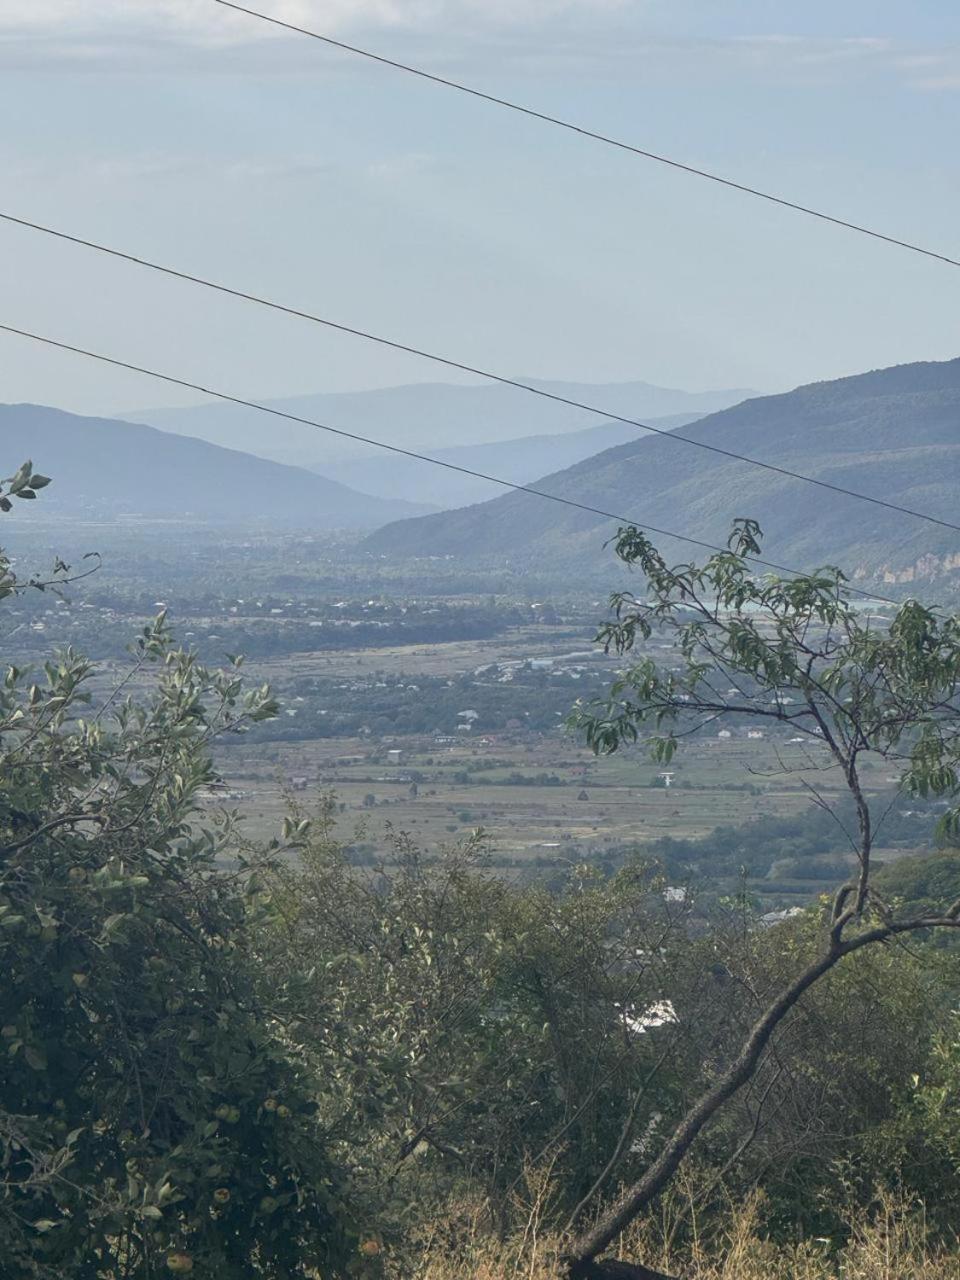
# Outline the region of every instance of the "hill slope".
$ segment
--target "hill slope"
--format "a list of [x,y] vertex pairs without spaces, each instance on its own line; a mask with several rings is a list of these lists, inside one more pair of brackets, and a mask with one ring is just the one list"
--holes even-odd
[[[607,448],[647,435],[638,426],[617,422],[602,422],[582,430],[557,434],[527,436],[517,439],[430,451],[432,456],[453,465],[499,477],[515,484],[529,484],[542,475],[546,464],[555,469],[567,468]],[[375,456],[328,463],[325,474],[346,484],[377,495],[403,498],[449,508],[485,501],[504,492],[501,485],[456,472],[442,472],[430,464],[378,451]],[[645,419],[654,427],[671,430],[696,420],[699,415],[676,415]]]
[[[722,542],[734,516],[758,518],[765,532],[765,555],[800,568],[836,562],[860,580],[871,582],[929,581],[960,576],[960,539],[950,531],[660,437],[647,437],[610,450],[536,482],[538,488],[625,515],[640,525],[655,525],[714,542]],[[786,394],[758,398],[711,415],[671,434],[703,441],[955,521],[960,501],[960,360],[906,365],[798,388]],[[368,539],[369,550],[390,554],[502,557],[521,563],[549,559],[583,569],[610,559],[601,546],[615,528],[615,522],[520,493],[511,493],[480,505],[388,526]],[[660,539],[670,556],[695,554],[687,544]]]
[[50,515],[111,517],[122,514],[237,523],[275,523],[315,528],[372,528],[381,523],[424,510],[407,503],[369,497],[316,474],[138,424],[75,415],[42,405],[0,405],[0,439],[4,455],[3,466],[11,471],[28,456],[57,482],[44,492],[43,512]]
[[[493,384],[474,386],[423,383],[361,392],[325,393],[262,402],[272,407],[403,447],[432,450],[490,443],[543,434],[555,435],[582,430],[603,421],[597,415],[543,399],[512,387]],[[381,455],[367,446],[318,431],[308,426],[274,419],[265,426],[264,414],[234,405],[212,404],[180,409],[140,411],[124,415],[131,420],[328,474],[330,462]],[[699,416],[738,402],[755,393],[739,389],[692,393],[653,386],[646,383],[590,384],[530,381],[534,386],[599,407],[608,412],[640,419],[676,414]]]

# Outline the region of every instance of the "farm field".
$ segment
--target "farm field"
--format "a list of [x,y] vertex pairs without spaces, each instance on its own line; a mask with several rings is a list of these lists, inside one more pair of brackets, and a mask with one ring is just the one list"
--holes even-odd
[[[841,797],[844,790],[822,742],[745,720],[707,727],[687,738],[668,769],[654,764],[639,747],[598,760],[563,725],[576,700],[602,696],[625,660],[600,651],[592,640],[602,607],[584,598],[562,618],[539,617],[539,605],[505,606],[495,635],[380,645],[365,635],[351,648],[343,644],[351,620],[343,615],[335,629],[313,628],[318,647],[304,652],[282,640],[301,605],[278,607],[256,624],[263,641],[244,667],[250,682],[270,682],[281,704],[280,717],[245,737],[226,737],[216,747],[224,785],[204,802],[239,812],[252,839],[275,836],[292,802],[308,811],[322,803],[332,805],[335,832],[359,865],[389,858],[389,833],[404,832],[429,855],[482,829],[490,863],[507,875],[546,875],[581,860],[608,869],[664,840],[701,841],[719,828],[744,830],[767,819],[808,819],[815,811],[814,787],[827,798]],[[848,845],[838,825],[811,864],[798,866],[811,850],[790,848],[791,838],[774,832],[766,846],[768,866],[745,873],[752,890],[774,906],[803,900],[837,882]],[[177,633],[207,661],[220,662],[228,640],[224,615],[199,610],[178,621]],[[130,694],[146,692],[146,672],[130,676],[130,660],[111,660],[99,682],[102,693],[126,677]],[[407,616],[402,603],[355,600],[345,612],[358,621],[388,611],[392,618]],[[868,793],[893,793],[891,769],[865,760],[863,777]],[[641,650],[666,668],[677,662],[670,647],[655,635]],[[738,861],[727,847],[717,881],[728,889],[737,879]],[[712,876],[713,844],[698,851],[699,875]],[[911,851],[902,830],[880,858]]]
[[[386,847],[386,832],[408,832],[425,851],[466,837],[479,827],[486,833],[493,865],[530,871],[580,860],[605,862],[666,836],[687,840],[706,836],[718,826],[738,826],[766,815],[784,817],[811,809],[811,786],[839,797],[842,787],[822,745],[707,735],[690,740],[666,771],[637,750],[599,759],[560,729],[544,735],[470,736],[469,740],[439,741],[430,737],[326,739],[257,745],[240,740],[222,755],[222,766],[229,789],[226,803],[242,812],[253,836],[275,835],[292,798],[308,809],[327,794],[334,800],[336,836],[373,859]],[[866,787],[875,793],[889,788],[888,768],[866,764]],[[777,883],[777,892],[810,894],[813,887],[808,879],[797,886]]]
[[505,628],[502,634],[488,639],[468,639],[445,642],[296,653],[250,665],[261,678],[287,681],[297,676],[326,677],[355,677],[359,671],[375,675],[449,676],[473,671],[481,666],[517,660],[528,661],[555,659],[572,650],[592,653],[589,661],[591,668],[613,671],[624,664],[622,659],[605,655],[594,644],[595,626],[531,624]]

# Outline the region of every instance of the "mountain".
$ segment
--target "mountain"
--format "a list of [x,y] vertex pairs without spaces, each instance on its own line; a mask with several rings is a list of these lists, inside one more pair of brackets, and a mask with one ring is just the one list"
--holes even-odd
[[310,472],[141,425],[109,419],[84,417],[40,405],[0,405],[0,430],[5,466],[10,472],[28,457],[56,482],[42,494],[44,514],[78,517],[113,517],[121,515],[194,519],[201,522],[270,523],[316,528],[372,528],[391,519],[422,512],[423,506],[371,497]]
[[[785,394],[756,398],[708,416],[665,437],[648,436],[605,451],[574,466],[539,479],[536,488],[619,514],[642,527],[655,527],[722,544],[734,516],[755,517],[765,530],[764,557],[800,568],[835,562],[858,580],[874,583],[944,582],[954,590],[960,578],[960,540],[953,531],[677,442],[672,436],[698,440],[956,522],[960,506],[960,361],[910,364],[802,387]],[[590,573],[611,558],[602,548],[618,522],[520,493],[510,493],[482,504],[388,526],[367,539],[368,550],[384,554],[496,557],[520,564],[547,562]],[[700,554],[688,544],[658,536],[668,555],[687,558]]]
[[[597,424],[597,415],[498,384],[474,386],[423,383],[360,392],[324,393],[262,402],[270,407],[407,448],[431,450],[504,441],[535,435],[572,433]],[[329,474],[331,462],[379,455],[375,449],[312,427],[276,418],[269,420],[260,412],[222,403],[176,409],[139,411],[124,415],[129,419],[278,461]],[[738,402],[755,393],[739,389],[690,393],[637,382],[617,384],[590,384],[530,381],[532,385],[554,394],[594,405],[612,414],[641,419],[677,414],[700,416]]]
[[[647,434],[636,425],[617,422],[604,422],[585,429],[561,434],[537,435],[499,442],[431,450],[431,456],[451,465],[499,477],[515,484],[529,484],[542,474],[546,464],[555,469],[566,468],[605,449]],[[377,450],[374,456],[329,463],[325,473],[341,482],[374,494],[402,498],[449,508],[480,502],[503,493],[503,486],[452,470],[441,471],[431,464]],[[647,419],[651,426],[668,431],[696,420],[697,415],[677,415]]]

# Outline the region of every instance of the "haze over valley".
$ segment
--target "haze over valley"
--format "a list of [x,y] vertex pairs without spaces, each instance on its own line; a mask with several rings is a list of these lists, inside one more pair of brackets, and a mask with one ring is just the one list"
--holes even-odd
[[[449,467],[368,447],[364,456],[350,456],[351,441],[226,404],[152,414],[159,426],[71,415],[38,405],[0,408],[0,426],[14,454],[30,451],[60,458],[73,483],[51,488],[40,516],[165,519],[263,529],[339,530],[359,558],[409,562],[429,578],[429,560],[523,574],[537,583],[614,568],[606,544],[620,523],[631,521],[721,545],[734,518],[748,515],[762,525],[766,558],[807,570],[838,562],[858,584],[912,589],[926,581],[951,599],[960,579],[955,541],[950,529],[864,503],[861,494],[950,521],[960,472],[960,359],[877,370],[772,396],[664,391],[642,383],[605,388],[552,384],[565,395],[599,401],[658,430],[655,435],[622,420],[580,425],[585,414],[508,389],[424,386],[279,403],[324,415],[326,404],[344,427],[439,460]],[[267,459],[295,455],[294,438],[331,451],[327,462],[309,467]],[[566,431],[516,436],[520,410],[536,425],[551,413],[568,420]],[[724,406],[703,415],[653,415],[648,409],[694,402]],[[572,507],[516,491],[466,470],[573,501]],[[235,447],[256,429],[261,437],[258,454]],[[820,489],[781,473],[783,469],[834,487]],[[683,541],[660,536],[670,554],[684,553]],[[462,444],[436,447],[450,438],[452,421]],[[610,518],[582,510],[577,503],[614,513]],[[767,471],[728,454],[772,465]]]
[[[568,465],[604,447],[641,434],[632,424],[602,422],[602,415],[536,396],[515,387],[494,385],[468,386],[426,383],[364,392],[325,394],[259,401],[273,409],[466,466],[525,483],[542,473],[543,460],[559,453],[558,461]],[[129,413],[130,419],[278,461],[305,467],[381,495],[453,506],[491,495],[491,485],[448,474],[440,484],[436,470],[305,424],[276,419],[265,433],[263,413],[235,406],[210,403],[201,407]],[[649,419],[656,426],[675,425],[747,398],[751,393],[743,389],[692,393],[662,388],[642,382],[598,385],[518,379],[537,389],[642,422]]]

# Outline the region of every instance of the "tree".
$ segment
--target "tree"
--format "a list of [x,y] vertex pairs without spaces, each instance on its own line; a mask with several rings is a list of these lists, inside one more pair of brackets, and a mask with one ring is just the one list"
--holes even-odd
[[[864,949],[923,929],[960,927],[960,899],[917,913],[898,914],[876,889],[872,878],[874,837],[882,822],[861,782],[862,763],[873,754],[901,769],[902,786],[915,795],[955,798],[959,792],[960,724],[957,697],[960,674],[960,620],[909,600],[887,621],[851,604],[842,572],[832,567],[794,578],[756,574],[761,534],[754,521],[737,520],[726,550],[697,565],[670,566],[643,533],[632,526],[620,530],[615,544],[619,558],[646,575],[645,597],[619,591],[613,598],[613,619],[599,634],[606,647],[624,655],[655,633],[672,641],[683,663],[679,671],[662,669],[651,657],[642,657],[612,687],[606,703],[578,708],[573,719],[598,754],[639,742],[645,730],[654,759],[667,764],[684,739],[717,719],[749,717],[806,737],[842,781],[856,819],[844,832],[856,860],[856,875],[839,887],[824,911],[819,948],[771,997],[736,1051],[686,1111],[643,1174],[570,1247],[565,1262],[571,1278],[630,1274],[595,1260],[668,1185],[704,1129],[756,1073],[779,1026],[795,1011],[805,994],[844,959]],[[955,805],[943,817],[942,830],[955,833],[960,823]],[[826,795],[810,786],[816,803],[835,811]]]
[[[268,688],[245,689],[238,666],[212,671],[174,644],[163,615],[143,630],[126,677],[112,689],[90,663],[70,650],[52,656],[40,673],[10,665],[0,685],[0,1248],[3,1274],[14,1280],[119,1276],[137,1280],[199,1268],[216,1279],[305,1276],[340,1265],[350,1243],[341,1208],[342,1176],[317,1119],[316,1088],[273,1028],[258,994],[250,926],[259,909],[254,866],[246,862],[229,820],[202,819],[199,794],[215,777],[209,753],[213,739],[276,713]],[[19,495],[37,480],[27,463]],[[24,590],[5,566],[6,585]],[[129,696],[134,679],[149,692]]]
[[433,1209],[443,1218],[464,1195],[478,1199],[499,1231],[508,1229],[529,1170],[550,1167],[556,1187],[555,1213],[567,1216],[596,1189],[609,1187],[637,1160],[632,1149],[659,1112],[674,1112],[680,1103],[686,1040],[667,1016],[647,1017],[666,1007],[680,985],[694,1021],[711,1018],[718,1006],[716,984],[693,959],[685,932],[689,906],[664,899],[663,882],[653,868],[630,867],[611,879],[584,867],[572,867],[557,886],[511,884],[488,869],[479,832],[462,845],[424,858],[407,837],[397,835],[383,864],[360,873],[322,815],[313,822],[296,864],[281,863],[271,878],[274,921],[262,936],[262,968],[277,995],[270,1009],[319,1076],[332,1082],[328,1127],[355,1156],[366,1199],[384,1236],[399,1246]]

